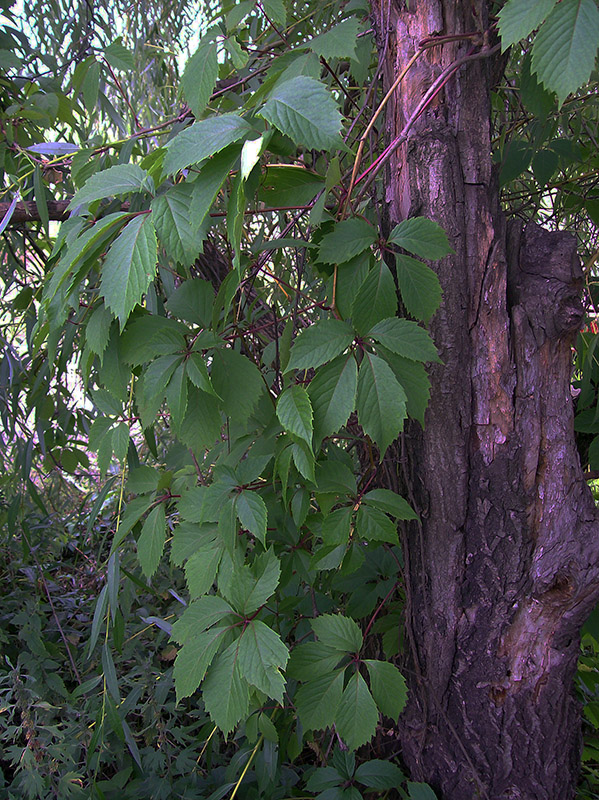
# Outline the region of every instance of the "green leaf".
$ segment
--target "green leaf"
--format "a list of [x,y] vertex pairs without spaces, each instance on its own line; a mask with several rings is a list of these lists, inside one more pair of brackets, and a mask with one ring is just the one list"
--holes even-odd
[[354,333],[350,325],[346,322],[333,319],[324,319],[304,329],[296,339],[293,345],[286,371],[293,369],[299,370],[318,367],[339,355],[353,342]]
[[116,425],[112,431],[112,449],[117,460],[122,463],[126,457],[129,444],[129,427],[125,422],[121,422]]
[[498,13],[498,26],[501,36],[502,52],[512,45],[527,37],[534,30],[540,26],[555,5],[558,0],[509,0]]
[[382,714],[397,722],[407,700],[407,690],[405,680],[398,669],[391,663],[373,660],[365,660],[370,678],[370,687],[376,703]]
[[190,184],[192,193],[189,209],[189,217],[194,227],[199,228],[204,222],[217,195],[239,156],[239,144],[238,146],[225,148],[222,153],[215,155],[203,164],[195,180]]
[[190,695],[198,688],[215,656],[223,643],[228,628],[214,627],[207,631],[196,633],[189,637],[177,656],[174,667],[173,674],[177,698],[177,702]]
[[335,722],[337,731],[351,750],[356,749],[370,740],[375,733],[379,716],[377,707],[363,677],[356,671],[349,681],[343,693],[336,715]]
[[431,787],[424,783],[417,783],[408,781],[407,785],[409,793],[410,800],[437,800],[437,796]]
[[179,318],[191,323],[206,327],[210,326],[215,295],[212,285],[207,281],[198,278],[194,278],[183,282],[171,295],[167,301],[166,306],[170,313]]
[[312,792],[317,792],[336,787],[338,787],[344,782],[344,778],[340,774],[333,766],[328,766],[316,769],[312,774],[306,783],[306,788]]
[[202,686],[202,698],[204,705],[212,720],[226,736],[247,714],[249,709],[249,689],[248,685],[241,676],[239,665],[238,653],[239,641],[234,641],[227,649],[220,653],[212,664]]
[[159,503],[149,514],[144,523],[141,534],[137,542],[137,549],[138,559],[143,572],[147,578],[151,578],[156,571],[161,559],[166,538],[166,529],[165,508],[164,503]]
[[84,257],[90,257],[96,248],[107,241],[113,232],[110,228],[115,228],[130,218],[130,214],[116,213],[102,218],[84,232],[68,245],[66,252],[52,272],[48,284],[44,286],[43,298],[47,303],[55,296],[57,292],[73,275],[73,269],[80,267]]
[[284,429],[302,439],[311,447],[313,430],[312,415],[312,407],[308,393],[304,387],[299,385],[292,385],[283,391],[277,402],[276,414]]
[[312,628],[321,643],[326,646],[336,649],[340,652],[356,653],[360,651],[363,637],[359,627],[353,619],[340,615],[328,614],[317,617],[311,621]]
[[195,123],[174,137],[167,146],[167,152],[164,163],[164,170],[166,174],[172,174],[191,165],[202,161],[219,152],[229,145],[246,136],[252,129],[246,121],[236,114],[231,113],[212,117]]
[[215,395],[205,361],[200,353],[191,353],[186,363],[187,374],[189,378],[195,386],[205,392]]
[[383,348],[379,347],[377,351],[391,367],[398,381],[404,389],[407,397],[407,409],[409,416],[419,421],[424,428],[425,422],[425,412],[429,402],[430,392],[430,381],[423,364],[397,355]]
[[428,333],[416,323],[403,319],[394,318],[381,320],[368,332],[368,336],[381,344],[392,352],[409,359],[416,361],[441,363],[435,347]]
[[268,18],[280,26],[285,26],[287,13],[283,0],[262,0],[261,4]]
[[276,633],[259,620],[252,620],[244,630],[239,641],[238,658],[239,668],[242,675],[247,681],[270,697],[282,704],[285,682],[280,670],[285,668],[289,655],[287,648]]
[[171,414],[172,423],[175,430],[179,429],[184,417],[187,406],[188,395],[187,391],[188,385],[185,362],[181,359],[170,379],[165,392],[166,398]]
[[398,253],[396,259],[398,282],[405,307],[410,314],[420,320],[428,322],[439,307],[442,295],[441,285],[435,272],[428,266],[420,261]]
[[91,176],[80,190],[76,192],[68,207],[69,210],[74,209],[78,206],[103,198],[132,192],[138,192],[147,187],[148,173],[136,164],[120,164],[97,173]]
[[353,510],[353,506],[344,506],[333,511],[325,517],[322,525],[321,534],[323,541],[326,546],[336,546],[340,544],[346,545],[349,539]]
[[228,349],[215,351],[211,371],[212,383],[217,394],[222,399],[225,413],[233,419],[244,423],[249,418],[265,389],[260,371],[252,361],[233,350]]
[[352,322],[357,332],[362,335],[366,333],[378,322],[394,315],[397,310],[397,297],[395,283],[391,272],[383,261],[379,261],[369,272],[358,290],[352,306]]
[[321,676],[304,684],[298,689],[294,698],[300,720],[305,729],[316,730],[323,729],[332,725],[335,721],[337,710],[342,697],[343,687],[344,670],[340,669]]
[[304,681],[315,679],[332,672],[338,666],[342,656],[337,648],[328,647],[319,641],[317,642],[309,642],[297,646],[292,650],[286,672],[288,677]]
[[392,516],[397,519],[406,520],[417,520],[418,516],[404,498],[389,489],[372,489],[363,496],[363,502]]
[[318,150],[328,150],[339,146],[342,118],[332,95],[322,83],[312,78],[300,75],[285,82],[275,88],[270,97],[259,113],[264,118],[299,145]]
[[214,523],[209,523],[202,525],[186,522],[181,522],[174,530],[171,545],[171,562],[179,567],[195,553],[204,549],[209,549],[214,546],[218,533],[217,525]]
[[200,549],[190,556],[185,566],[185,572],[186,578],[191,600],[195,599],[207,593],[211,588],[215,580],[223,549],[220,543],[212,542],[211,545]]
[[291,445],[291,450],[294,464],[301,475],[307,480],[311,482],[315,482],[315,459],[311,450],[305,442],[299,440]]
[[334,26],[332,29],[311,39],[304,45],[321,57],[327,60],[333,58],[355,58],[356,54],[357,38],[362,26],[358,20],[354,17],[350,17]]
[[378,541],[387,542],[393,544],[398,544],[398,535],[396,526],[385,513],[375,508],[370,508],[366,505],[362,504],[358,510],[356,518],[356,536],[367,541]]
[[354,775],[355,779],[362,784],[370,788],[382,791],[392,789],[399,789],[403,782],[405,777],[399,767],[391,762],[378,759],[374,759],[359,765]]
[[[233,613],[231,606],[221,597],[214,595],[209,595],[200,598],[189,605],[182,615],[180,619],[175,622],[172,629],[172,638],[180,644],[184,644],[195,637],[199,633],[222,621],[229,615]],[[226,626],[220,626],[221,631],[226,630]]]
[[253,491],[243,490],[236,496],[235,507],[237,516],[242,527],[249,531],[265,546],[267,526],[267,510],[264,501],[260,495]]
[[198,389],[194,386],[188,385],[188,397],[187,412],[177,432],[177,437],[197,455],[206,449],[211,447],[220,439],[222,420],[218,401],[213,392],[209,393]]
[[180,323],[162,316],[146,314],[129,323],[121,339],[123,357],[127,363],[137,366],[151,361],[161,355],[179,354],[183,355],[186,350],[186,342],[184,337],[188,329]]
[[198,228],[193,224],[190,212],[191,200],[193,196],[193,184],[181,184],[170,189],[165,193],[153,199],[152,206],[152,214],[157,234],[169,257],[183,266],[191,266],[202,251],[202,244],[205,237],[205,232],[202,227]]
[[454,252],[449,244],[446,233],[441,226],[429,219],[422,217],[414,217],[401,221],[392,231],[387,242],[395,244],[404,249],[427,260],[437,260]]
[[102,357],[108,343],[111,323],[113,318],[108,309],[102,304],[95,309],[90,317],[85,330],[86,339],[86,343],[90,350],[98,356]]
[[340,264],[347,262],[373,245],[377,239],[377,230],[365,220],[357,217],[353,217],[337,223],[332,231],[324,235],[320,244],[318,257],[321,262],[331,264]]
[[354,355],[351,353],[345,356],[340,356],[318,370],[309,385],[308,390],[312,405],[314,418],[314,432],[316,443],[320,442],[324,437],[336,432],[346,423],[349,416],[355,408],[358,369]]
[[391,369],[381,358],[366,352],[360,367],[358,377],[357,402],[358,419],[363,429],[377,445],[382,457],[389,446],[401,431],[406,414],[406,397],[403,389],[396,379]]
[[175,354],[162,356],[149,365],[141,379],[136,396],[137,403],[143,428],[148,428],[152,425],[165,397],[167,386],[177,366],[181,364],[182,357]]
[[106,437],[107,434],[113,423],[113,420],[105,416],[99,416],[94,419],[90,427],[88,442],[89,449],[94,452],[97,452],[102,442]]
[[588,81],[594,67],[599,40],[599,10],[594,0],[562,0],[549,15],[536,36],[532,52],[532,70],[549,91],[556,92],[560,106],[569,94],[576,91]]
[[109,250],[103,265],[100,292],[106,304],[119,320],[122,329],[130,313],[145,293],[155,274],[157,255],[157,242],[151,214],[144,214],[136,217],[126,226],[116,239]]
[[198,48],[192,57],[187,62],[181,80],[181,87],[184,98],[196,117],[200,116],[206,107],[214,90],[218,76],[217,42],[210,40],[204,39],[200,41]]
[[219,589],[223,595],[229,599],[239,613],[249,616],[264,604],[274,592],[279,582],[281,569],[279,559],[269,550],[257,557],[251,567],[238,563],[238,555],[225,553],[222,560],[218,578]]
[[533,174],[539,186],[543,187],[549,182],[559,166],[559,157],[557,153],[552,150],[546,149],[541,149],[533,156],[532,163]]
[[104,49],[104,55],[109,64],[114,68],[123,71],[129,72],[134,69],[135,63],[134,54],[123,45],[120,36]]

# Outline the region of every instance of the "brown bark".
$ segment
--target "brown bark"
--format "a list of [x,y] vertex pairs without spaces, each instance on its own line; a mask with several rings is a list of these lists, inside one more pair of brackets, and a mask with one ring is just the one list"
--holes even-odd
[[[10,220],[10,225],[18,224],[27,222],[42,221],[35,201],[22,201],[17,203]],[[50,201],[47,203],[48,209],[49,220],[62,221],[69,217],[67,210],[70,200],[63,201]],[[2,220],[12,204],[8,202],[0,203],[0,220]]]
[[[424,432],[413,429],[405,436],[411,472],[408,480],[423,523],[406,531],[404,546],[406,566],[408,673],[411,677],[411,698],[400,725],[403,757],[414,779],[430,782],[444,800],[492,799],[566,800],[574,795],[580,752],[580,709],[573,692],[580,628],[599,595],[599,527],[594,503],[583,476],[574,442],[571,391],[571,347],[583,313],[579,297],[582,274],[572,235],[507,224],[501,214],[491,162],[489,93],[493,66],[489,59],[464,64],[420,118],[389,163],[387,194],[391,224],[414,214],[433,218],[447,230],[456,254],[434,265],[444,289],[444,301],[430,328],[445,365],[431,369],[433,389]],[[387,87],[426,37],[485,31],[488,27],[486,0],[410,0],[409,11],[401,0],[372,0],[382,53],[387,35],[385,78]],[[482,45],[484,37],[450,42],[427,49],[405,80],[389,114],[389,138],[397,136],[424,91],[453,60]]]

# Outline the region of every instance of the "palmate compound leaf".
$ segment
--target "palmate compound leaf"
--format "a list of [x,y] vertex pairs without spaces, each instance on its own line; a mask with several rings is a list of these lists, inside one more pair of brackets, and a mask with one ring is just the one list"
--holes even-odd
[[251,566],[240,563],[239,554],[226,552],[223,555],[218,576],[218,586],[221,593],[230,602],[237,612],[248,617],[264,605],[274,592],[279,582],[281,569],[279,560],[270,549],[256,558]]
[[305,329],[296,339],[293,345],[286,370],[316,368],[339,355],[353,342],[354,333],[350,325],[346,322],[333,319],[326,319],[318,322]]
[[405,680],[395,665],[386,662],[374,660],[365,660],[369,675],[371,691],[377,705],[382,714],[396,721],[404,707],[407,700],[407,689]]
[[527,37],[531,32],[540,26],[555,5],[558,0],[509,0],[498,13],[498,26],[501,38],[502,52],[512,45]]
[[223,400],[224,412],[234,420],[244,422],[248,419],[265,389],[260,371],[252,361],[234,350],[227,349],[216,351],[213,356],[211,375],[213,387],[217,394]]
[[293,678],[304,681],[308,681],[330,673],[335,670],[343,656],[338,649],[325,645],[321,641],[316,642],[308,642],[297,646],[292,650],[286,672],[287,676]]
[[401,254],[396,254],[397,276],[402,298],[407,311],[413,316],[425,322],[429,321],[440,305],[442,293],[441,285],[436,274],[429,266],[418,260]]
[[361,649],[363,636],[360,629],[354,620],[338,614],[327,614],[314,618],[311,622],[312,629],[322,644],[328,647],[336,649],[340,652],[356,653]]
[[410,417],[418,420],[424,428],[425,422],[425,413],[429,402],[431,385],[425,368],[423,364],[397,355],[379,345],[376,352],[384,358],[393,371],[398,381],[405,390],[407,398],[407,410]]
[[368,249],[377,240],[377,230],[365,220],[357,217],[353,217],[336,224],[333,230],[324,235],[320,243],[318,257],[323,263],[332,264],[341,264],[349,261],[357,255]]
[[202,685],[202,698],[205,707],[214,722],[226,736],[248,713],[250,696],[248,682],[242,678],[239,661],[239,640],[236,640],[217,656],[213,662]]
[[380,321],[368,332],[368,336],[381,344],[396,354],[415,361],[441,363],[438,354],[429,334],[416,323],[405,319],[392,318]]
[[144,522],[140,536],[137,542],[137,551],[138,557],[143,573],[147,578],[151,578],[158,566],[163,552],[166,538],[166,524],[164,503],[159,503],[150,513]]
[[362,503],[357,513],[355,529],[357,537],[369,541],[376,541],[387,542],[393,544],[398,544],[398,535],[396,526],[385,513],[375,508],[370,508]]
[[432,220],[422,217],[414,217],[401,221],[392,231],[388,239],[388,243],[393,243],[409,252],[428,260],[436,260],[453,253],[444,229]]
[[330,726],[334,723],[338,707],[343,693],[344,669],[329,672],[313,680],[308,681],[300,686],[294,698],[300,720],[305,729],[316,730],[323,729]]
[[265,546],[267,526],[267,509],[263,499],[257,492],[248,490],[243,490],[237,496],[235,500],[235,508],[238,519],[242,526],[251,533]]
[[198,598],[207,593],[211,588],[215,580],[218,568],[223,551],[221,543],[217,541],[213,541],[198,550],[189,557],[185,566],[185,574],[191,600]]
[[397,309],[397,296],[395,282],[389,268],[381,259],[368,273],[357,292],[352,305],[352,322],[357,332],[362,335],[366,333],[377,323],[394,315]]
[[381,488],[371,490],[363,496],[363,502],[370,506],[390,515],[397,519],[406,520],[417,520],[418,517],[406,500],[402,497],[391,490]]
[[141,214],[129,222],[112,244],[105,259],[102,271],[100,295],[104,297],[105,304],[119,320],[122,329],[130,313],[145,293],[154,277],[157,263],[157,241],[151,214]]
[[394,764],[388,761],[384,761],[379,759],[374,759],[359,765],[355,773],[355,780],[370,788],[382,791],[396,788],[399,789],[405,778],[401,770]]
[[303,145],[316,150],[328,150],[337,147],[341,141],[340,136],[342,117],[333,96],[323,84],[312,78],[300,75],[277,86],[259,113],[265,119],[284,134],[288,136],[298,145]]
[[285,681],[280,670],[285,669],[289,656],[289,652],[277,634],[262,622],[258,620],[251,620],[245,628],[239,640],[238,657],[239,668],[242,675],[247,681],[268,696],[282,703]]
[[277,402],[276,413],[281,424],[286,431],[293,434],[306,442],[310,448],[312,444],[313,423],[312,418],[312,407],[308,393],[304,387],[299,385],[292,385],[283,391]]
[[318,35],[307,42],[305,46],[321,57],[327,60],[333,58],[356,58],[357,37],[362,27],[360,22],[354,17],[351,17],[342,21],[326,32]]
[[[207,595],[191,603],[185,610],[180,619],[175,622],[172,629],[172,639],[180,644],[184,644],[197,634],[210,628],[218,622],[222,622],[225,618],[234,613],[232,608],[226,600],[216,595]],[[220,628],[227,627],[221,624]]]
[[242,118],[236,114],[231,113],[212,117],[195,123],[174,137],[167,146],[167,152],[164,162],[164,171],[168,174],[174,173],[191,165],[202,161],[219,152],[229,145],[239,140],[248,134],[253,128]]
[[147,172],[136,164],[119,164],[91,176],[80,190],[76,192],[68,207],[69,211],[80,205],[111,196],[140,191],[145,188],[152,188],[148,181],[149,177]]
[[357,405],[358,419],[363,429],[377,445],[383,455],[388,447],[399,434],[406,416],[406,397],[403,389],[396,379],[390,367],[378,356],[365,352],[358,374]]
[[206,631],[191,634],[184,645],[179,651],[175,663],[173,673],[177,697],[177,701],[192,694],[199,686],[216,654],[225,641],[229,627],[215,626]]
[[335,718],[336,730],[350,749],[356,749],[370,740],[376,731],[379,715],[377,707],[365,681],[357,669],[350,679],[343,693]]
[[218,76],[217,44],[214,40],[203,38],[200,42],[198,48],[192,57],[187,62],[181,80],[181,89],[187,103],[197,118],[201,115],[208,103],[215,87]]
[[152,212],[157,234],[169,257],[183,266],[191,266],[202,251],[202,244],[205,237],[205,230],[201,227],[196,227],[192,222],[190,211],[191,198],[193,197],[193,184],[184,183],[171,188],[165,193],[155,198],[152,203]]
[[561,0],[549,15],[536,36],[532,51],[532,70],[548,90],[557,94],[560,106],[569,94],[577,90],[588,81],[595,64],[599,39],[599,10],[594,0]]

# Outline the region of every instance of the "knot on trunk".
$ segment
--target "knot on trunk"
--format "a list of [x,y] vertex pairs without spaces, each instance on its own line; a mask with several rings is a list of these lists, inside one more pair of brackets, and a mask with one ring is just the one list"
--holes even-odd
[[582,266],[577,253],[577,244],[574,235],[560,231],[549,231],[531,222],[522,229],[521,223],[513,221],[510,226],[509,237],[510,264],[508,280],[508,296],[511,307],[521,306],[525,311],[538,343],[546,339],[555,339],[573,336],[579,329],[584,313],[584,308],[580,298],[583,275]]

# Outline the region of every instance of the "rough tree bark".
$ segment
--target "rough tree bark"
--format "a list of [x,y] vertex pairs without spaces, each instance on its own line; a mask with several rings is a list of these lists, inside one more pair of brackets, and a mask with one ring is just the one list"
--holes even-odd
[[[491,162],[489,97],[494,59],[478,59],[462,65],[411,130],[408,139],[391,158],[387,180],[387,199],[391,224],[415,214],[433,218],[447,230],[456,254],[435,265],[444,290],[444,301],[432,324],[432,333],[445,365],[432,369],[433,392],[424,432],[410,431],[406,437],[413,493],[423,524],[405,533],[408,663],[412,698],[399,726],[403,755],[414,779],[430,782],[444,800],[497,799],[566,800],[574,795],[580,754],[580,710],[573,689],[581,626],[599,596],[599,523],[593,500],[582,475],[574,440],[571,389],[571,347],[583,314],[579,296],[582,274],[572,235],[507,224],[501,212]],[[372,0],[387,88],[424,39],[488,30],[488,2],[482,0]],[[453,60],[487,45],[482,37],[468,37],[428,47],[407,75],[388,115],[390,140],[400,132],[422,94]]]

